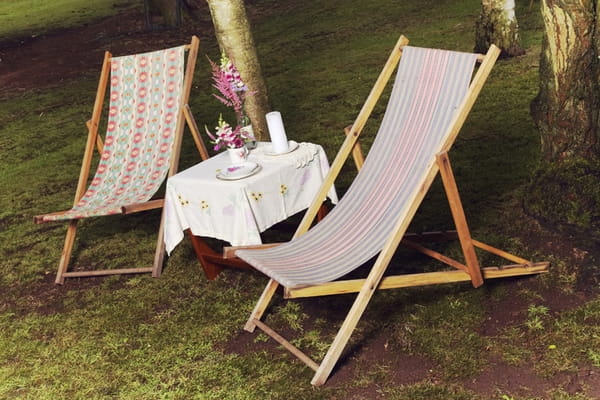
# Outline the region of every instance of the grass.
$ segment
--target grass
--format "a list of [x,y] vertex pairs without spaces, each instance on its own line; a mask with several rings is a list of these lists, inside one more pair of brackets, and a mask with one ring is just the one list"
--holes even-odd
[[[527,245],[529,238],[512,234],[520,193],[537,164],[539,138],[527,111],[537,89],[541,20],[521,2],[518,9],[528,55],[499,62],[450,154],[469,220],[477,235],[527,256],[553,259],[553,270],[548,277],[492,283],[477,291],[460,284],[377,293],[351,339],[350,351],[335,377],[346,374],[346,379],[315,389],[308,384],[313,373],[260,335],[241,334],[241,328],[267,280],[258,273],[227,271],[214,281],[205,281],[187,241],[176,248],[161,279],[135,276],[74,280],[59,288],[52,284],[65,230],[63,224],[33,225],[31,215],[68,207],[72,199],[85,139],[83,124],[89,114],[96,84],[92,73],[58,87],[22,93],[0,101],[0,294],[0,399],[90,398],[95,399],[282,399],[287,398],[334,399],[386,397],[392,399],[485,399],[464,384],[485,369],[493,354],[510,365],[530,367],[541,377],[555,377],[600,368],[600,302],[596,299],[560,312],[548,304],[552,294],[568,295],[576,289],[577,269],[566,261]],[[256,3],[255,36],[273,108],[283,112],[289,137],[321,143],[331,157],[343,139],[343,127],[353,121],[399,33],[404,33],[417,45],[469,50],[474,46],[473,27],[480,5],[474,1],[422,0],[364,2],[336,0],[323,4],[264,0]],[[95,219],[82,222],[72,262],[75,267],[136,265],[151,261],[159,214]],[[317,358],[323,355],[353,299],[352,295],[287,302],[277,298],[268,321],[296,337],[294,342]],[[132,2],[96,2],[93,11],[86,2],[71,0],[73,5],[55,2],[53,10],[40,8],[50,2],[0,0],[0,16],[11,15],[10,25],[1,24],[2,37],[18,37],[57,28],[51,17],[65,27],[115,12]],[[452,226],[442,189],[437,183],[412,225],[416,231]],[[192,106],[199,124],[212,124],[220,108],[210,96],[208,64],[199,62]],[[399,354],[412,354],[433,366],[419,382],[399,383],[390,378]],[[509,299],[515,319],[490,337],[479,333],[493,306]],[[586,400],[590,387],[574,393],[558,381],[542,398]],[[395,259],[393,268],[437,268],[420,258],[401,253]],[[384,334],[387,352],[382,360],[367,358]],[[202,38],[202,50],[215,60],[218,52],[213,38]],[[537,398],[502,389],[500,377],[495,398]],[[196,161],[189,137],[183,150],[183,167]],[[353,176],[348,167],[339,186],[342,192]],[[367,124],[366,142],[372,139],[377,123]],[[375,109],[375,120],[383,115],[382,105]]]
[[22,39],[29,36],[35,37],[56,29],[75,26],[100,18],[114,15],[116,11],[136,6],[134,0],[97,0],[92,3],[79,0],[54,0],[50,2],[45,0],[0,0],[0,40],[13,39]]

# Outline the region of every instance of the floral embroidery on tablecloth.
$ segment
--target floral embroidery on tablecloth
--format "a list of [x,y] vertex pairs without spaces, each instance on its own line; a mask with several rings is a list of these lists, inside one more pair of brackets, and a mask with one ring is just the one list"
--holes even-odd
[[180,194],[177,195],[179,203],[183,206],[189,205],[189,201],[183,198],[184,197]]
[[251,197],[257,202],[261,200],[263,196],[264,195],[260,192],[251,192]]

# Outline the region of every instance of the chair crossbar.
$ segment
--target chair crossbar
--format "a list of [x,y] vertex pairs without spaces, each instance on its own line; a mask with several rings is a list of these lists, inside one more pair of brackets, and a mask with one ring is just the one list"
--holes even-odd
[[[450,270],[448,271],[441,271],[411,274],[396,275],[383,277],[377,289],[393,289],[462,282],[466,282],[470,281],[470,275],[464,271],[456,270]],[[292,299],[331,295],[335,295],[353,293],[359,292],[365,282],[365,279],[356,279],[352,280],[337,281],[305,287],[293,288],[286,288],[284,297],[287,299]],[[483,267],[482,272],[484,279],[491,279],[531,275],[540,274],[548,272],[549,262],[533,262],[533,263]]]
[[313,370],[317,371],[320,365],[315,362],[308,356],[287,340],[270,327],[259,320],[254,318],[253,323],[259,328],[266,334],[282,345],[284,347],[291,353]]

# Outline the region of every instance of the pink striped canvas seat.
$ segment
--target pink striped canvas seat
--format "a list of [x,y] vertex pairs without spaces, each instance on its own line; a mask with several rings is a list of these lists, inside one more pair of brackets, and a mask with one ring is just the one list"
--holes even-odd
[[415,193],[420,190],[424,180],[448,136],[452,121],[467,93],[477,56],[473,54],[433,49],[423,49],[408,46],[404,48],[391,96],[380,128],[363,167],[345,195],[327,217],[303,235],[277,247],[258,250],[237,250],[236,255],[284,286],[290,288],[333,281],[358,267],[380,252],[400,216],[406,214]]
[[41,222],[76,219],[121,213],[122,207],[147,201],[155,194],[168,172],[178,118],[184,77],[185,45],[163,50],[120,57],[111,58],[110,99],[106,137],[96,172],[86,192],[75,206],[68,212],[43,215]]

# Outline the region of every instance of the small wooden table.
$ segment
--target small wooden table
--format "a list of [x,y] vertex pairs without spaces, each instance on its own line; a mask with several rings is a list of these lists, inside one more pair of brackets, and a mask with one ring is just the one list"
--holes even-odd
[[[223,240],[234,246],[262,244],[260,233],[277,223],[307,208],[319,189],[329,169],[329,164],[321,146],[309,143],[300,143],[297,149],[285,155],[270,155],[268,143],[259,143],[257,148],[251,151],[248,160],[260,164],[260,170],[250,176],[235,180],[222,180],[216,176],[226,170],[230,162],[226,153],[221,153],[175,175],[168,179],[165,197],[165,245],[169,255],[187,231],[197,256],[207,277],[212,280],[226,266],[248,268],[247,264],[237,259],[225,259],[206,244],[202,237],[211,237]],[[337,195],[333,187],[328,195],[333,204],[337,202]],[[322,207],[321,216],[326,211]]]

